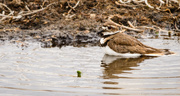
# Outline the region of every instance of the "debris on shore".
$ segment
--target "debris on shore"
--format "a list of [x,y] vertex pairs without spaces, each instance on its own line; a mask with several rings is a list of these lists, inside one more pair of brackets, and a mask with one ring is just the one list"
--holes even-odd
[[115,25],[120,28],[128,30],[128,32],[137,33],[141,33],[154,32],[154,35],[161,31],[168,33],[174,33],[170,35],[178,36],[180,31],[180,2],[175,0],[147,0],[129,0],[70,0],[0,0],[0,40],[17,40],[19,37],[21,40],[28,39],[27,37],[29,37],[40,40],[40,41],[45,43],[46,46],[58,46],[72,44],[76,45],[76,43],[92,43],[97,44],[99,38],[96,34],[101,28],[105,24],[110,24]]

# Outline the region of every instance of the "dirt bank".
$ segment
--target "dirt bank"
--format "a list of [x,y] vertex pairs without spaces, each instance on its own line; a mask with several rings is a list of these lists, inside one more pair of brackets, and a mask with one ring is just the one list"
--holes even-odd
[[[107,20],[111,15],[117,15],[120,17],[115,22],[124,26],[138,28],[138,26],[154,27],[169,31],[179,31],[180,27],[180,18],[179,20],[180,15],[179,13],[180,11],[178,3],[173,1],[165,2],[164,3],[157,0],[148,0],[148,2],[134,2],[130,0],[131,2],[127,3],[116,0],[57,0],[0,0],[0,13],[1,18],[0,23],[0,37],[1,41],[8,40],[18,40],[22,41],[28,39],[25,37],[30,37],[33,39],[37,39],[42,42],[47,42],[47,46],[58,46],[72,44],[76,45],[76,43],[88,43],[93,44],[91,43],[97,44],[99,38],[96,34],[101,28],[101,27]],[[131,22],[132,26],[127,21]],[[127,29],[130,31],[134,31]]]

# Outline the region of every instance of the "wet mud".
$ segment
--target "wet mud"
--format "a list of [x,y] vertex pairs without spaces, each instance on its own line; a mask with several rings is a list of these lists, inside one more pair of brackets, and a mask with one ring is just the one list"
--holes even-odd
[[20,43],[20,45],[24,46],[28,46],[28,42],[39,42],[41,43],[41,47],[46,48],[54,47],[58,47],[61,48],[63,46],[67,46],[82,47],[91,46],[95,46],[99,45],[99,39],[100,39],[96,34],[96,32],[91,32],[87,34],[74,34],[76,35],[68,34],[64,34],[62,35],[58,33],[48,32],[39,32],[36,30],[37,31],[27,30],[26,31],[12,32],[2,32],[0,36],[0,41],[10,41],[12,43]]

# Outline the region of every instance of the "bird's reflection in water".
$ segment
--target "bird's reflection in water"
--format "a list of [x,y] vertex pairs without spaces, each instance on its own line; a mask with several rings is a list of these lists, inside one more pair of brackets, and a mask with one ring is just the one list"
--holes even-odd
[[104,67],[103,78],[106,79],[114,79],[121,78],[121,77],[114,75],[117,74],[127,73],[127,71],[134,70],[132,67],[136,67],[140,66],[138,64],[142,62],[146,59],[156,58],[154,57],[146,57],[144,56],[136,58],[125,58],[113,56],[105,55],[104,56],[101,63],[102,63],[101,66]]
[[[134,66],[135,67],[137,67],[140,65],[138,64],[142,62],[146,59],[156,58],[154,57],[146,57],[144,56],[136,58],[125,58],[113,56],[105,55],[104,56],[101,63],[102,63],[101,66],[104,67],[103,76],[104,79],[114,79],[123,78],[125,77],[121,77],[116,74],[121,74],[126,73],[128,72],[127,71],[131,72],[131,70],[135,70]],[[108,80],[106,81],[105,81],[102,83],[106,85],[101,88],[106,89],[124,89],[120,87],[118,86],[108,86],[111,85],[117,85],[120,83],[115,81],[110,80],[110,81]],[[127,73],[129,74],[130,74],[132,73]]]

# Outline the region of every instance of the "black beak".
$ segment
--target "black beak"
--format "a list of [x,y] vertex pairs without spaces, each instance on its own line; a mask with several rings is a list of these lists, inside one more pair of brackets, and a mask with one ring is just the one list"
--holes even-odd
[[97,34],[99,35],[97,36],[103,37],[103,34],[104,30],[100,30]]

